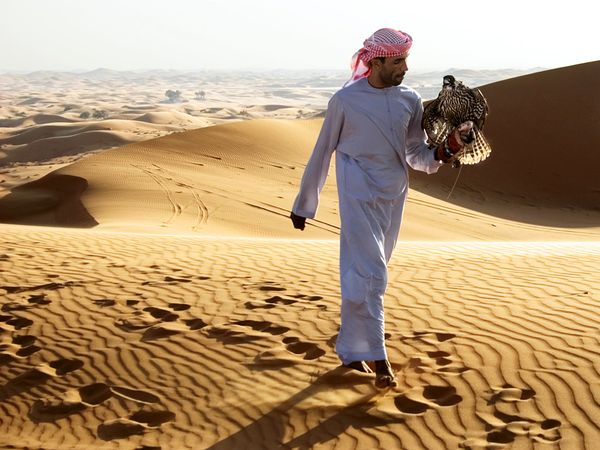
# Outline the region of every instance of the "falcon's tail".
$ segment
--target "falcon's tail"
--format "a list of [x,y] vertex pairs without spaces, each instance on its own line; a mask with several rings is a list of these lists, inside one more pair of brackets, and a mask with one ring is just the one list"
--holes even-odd
[[459,161],[462,164],[470,165],[479,163],[487,158],[491,152],[491,148],[482,131],[475,127],[473,131],[474,137],[472,141],[464,146],[456,155],[454,159]]

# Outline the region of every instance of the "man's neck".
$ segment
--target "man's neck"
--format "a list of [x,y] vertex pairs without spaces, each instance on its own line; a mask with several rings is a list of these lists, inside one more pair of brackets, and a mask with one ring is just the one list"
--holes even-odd
[[377,89],[381,89],[391,87],[391,85],[387,85],[381,80],[379,76],[377,76],[373,73],[371,73],[367,78],[367,80],[370,86]]

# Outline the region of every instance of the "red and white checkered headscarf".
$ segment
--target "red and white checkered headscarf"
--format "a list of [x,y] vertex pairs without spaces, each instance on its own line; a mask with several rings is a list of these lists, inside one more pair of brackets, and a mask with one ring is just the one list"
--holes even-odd
[[388,57],[401,56],[407,54],[412,44],[412,37],[408,34],[401,31],[388,28],[384,28],[377,31],[363,42],[363,47],[354,54],[351,62],[352,76],[344,86],[352,84],[360,79],[370,75],[371,69],[368,64],[371,59],[378,57]]

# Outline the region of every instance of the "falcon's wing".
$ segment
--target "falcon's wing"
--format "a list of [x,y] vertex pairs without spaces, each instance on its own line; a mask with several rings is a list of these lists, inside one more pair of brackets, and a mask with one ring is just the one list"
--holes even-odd
[[472,91],[475,101],[471,113],[473,116],[473,120],[476,126],[482,131],[488,112],[488,105],[486,100],[480,90],[475,88]]
[[438,108],[439,99],[435,99],[427,104],[424,109],[422,121],[422,127],[425,131],[429,139],[430,144],[439,145],[443,142],[452,129],[451,124],[442,118]]
[[491,154],[491,148],[482,132],[478,129],[474,129],[474,137],[473,141],[467,144],[455,155],[455,159],[459,160],[461,164],[471,165],[476,164],[486,159]]

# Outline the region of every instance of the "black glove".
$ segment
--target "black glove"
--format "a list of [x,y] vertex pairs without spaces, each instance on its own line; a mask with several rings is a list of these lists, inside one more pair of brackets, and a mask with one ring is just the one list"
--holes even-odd
[[292,212],[291,211],[290,217],[293,223],[294,227],[294,228],[302,230],[304,230],[305,226],[306,218],[297,215]]

